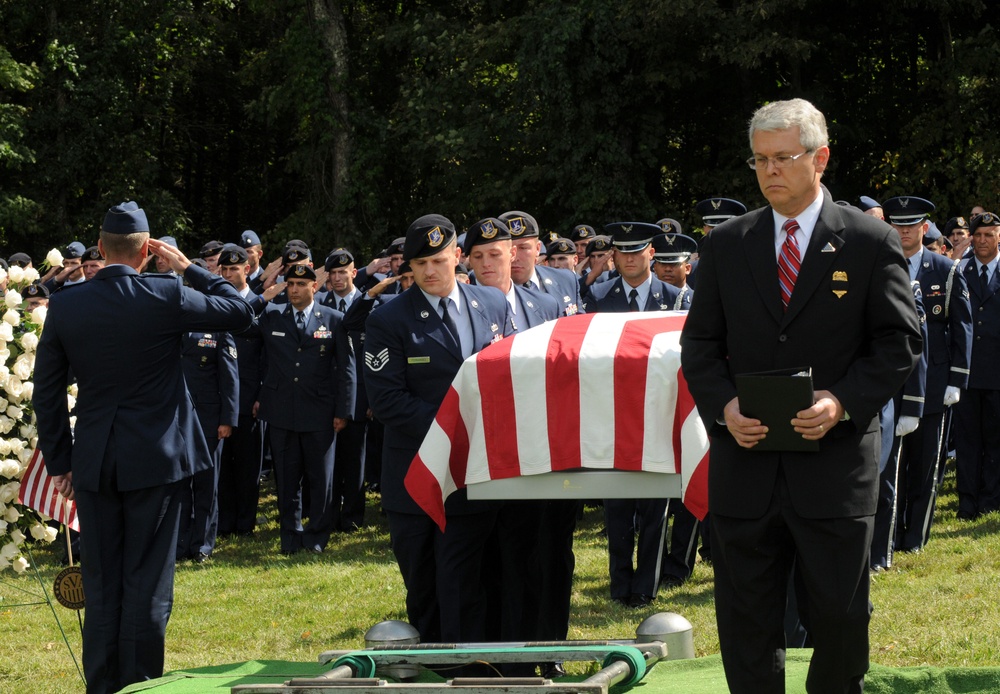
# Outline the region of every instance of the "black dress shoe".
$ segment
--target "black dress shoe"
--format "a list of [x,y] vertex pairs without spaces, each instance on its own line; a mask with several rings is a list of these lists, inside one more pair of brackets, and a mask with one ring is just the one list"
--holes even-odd
[[322,546],[318,544],[314,544],[305,548],[310,552],[314,554],[322,554],[324,550]]
[[974,521],[978,515],[974,512],[964,511],[960,510],[956,515],[956,519],[963,521]]
[[543,669],[544,672],[543,677],[546,679],[554,679],[564,677],[567,675],[566,671],[562,663],[555,662],[557,663],[545,663]]
[[198,564],[204,564],[210,557],[210,555],[204,552],[199,552],[193,557],[193,561]]
[[630,605],[630,597],[612,597],[611,601],[626,607]]
[[681,586],[686,581],[683,578],[673,575],[668,574],[661,577],[660,586],[667,588],[673,588]]
[[654,601],[654,597],[646,594],[634,594],[630,597],[629,606],[635,608],[646,607]]

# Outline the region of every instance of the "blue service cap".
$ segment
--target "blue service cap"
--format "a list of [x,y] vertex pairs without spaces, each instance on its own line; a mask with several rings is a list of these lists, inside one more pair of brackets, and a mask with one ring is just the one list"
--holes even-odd
[[943,238],[943,235],[934,222],[929,222],[928,228],[924,235],[923,240],[924,246]]
[[870,209],[879,208],[883,206],[876,200],[868,196],[862,195],[859,199],[859,206],[862,211],[866,211]]
[[162,242],[175,248],[179,248],[178,243],[174,237],[169,235],[161,236],[158,240]]
[[74,241],[67,245],[62,255],[65,258],[73,259],[80,258],[86,253],[86,248],[80,241]]
[[697,241],[685,235],[676,233],[665,233],[654,236],[652,243],[654,250],[654,260],[658,262],[672,264],[686,262],[698,249]]
[[653,237],[661,233],[661,229],[657,225],[643,222],[618,222],[605,225],[604,230],[612,239],[613,246],[618,250],[625,253],[631,253],[641,251],[649,245]]
[[262,245],[260,239],[256,232],[248,229],[243,231],[241,234],[239,245],[245,249],[258,245]]
[[934,203],[922,198],[911,196],[898,196],[886,200],[882,206],[885,215],[888,222],[899,226],[910,226],[923,222],[935,208]]
[[710,227],[716,226],[730,219],[746,213],[747,209],[745,205],[737,200],[719,197],[713,197],[698,202],[695,207],[696,213],[701,216],[704,224]]
[[102,232],[111,234],[122,235],[144,232],[149,233],[149,225],[144,211],[133,201],[128,201],[112,207],[107,211],[101,228]]
[[443,250],[456,239],[456,232],[453,223],[444,216],[437,214],[429,214],[420,217],[412,222],[407,231],[402,250],[403,259],[407,261],[414,259],[435,255]]

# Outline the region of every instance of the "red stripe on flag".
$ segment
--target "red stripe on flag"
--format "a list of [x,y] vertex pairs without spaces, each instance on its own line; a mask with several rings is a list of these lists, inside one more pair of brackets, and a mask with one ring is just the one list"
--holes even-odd
[[699,520],[704,520],[709,511],[708,502],[708,471],[710,455],[707,451],[697,465],[685,488],[683,502],[686,508]]
[[516,426],[514,393],[511,374],[510,353],[514,340],[508,339],[496,343],[481,351],[477,356],[476,364],[479,387],[485,446],[491,479],[500,479],[521,476]]
[[550,336],[547,348],[545,383],[549,457],[553,471],[581,468],[581,418],[579,357],[584,339],[595,314],[578,314],[557,320]]
[[685,316],[667,316],[661,319],[648,319],[631,321],[625,324],[618,342],[614,364],[615,440],[614,468],[622,470],[642,470],[645,421],[645,395],[650,347],[655,336],[659,333],[682,329]]
[[19,489],[19,502],[28,507],[45,515],[74,530],[79,531],[75,502],[66,500],[56,489],[51,477],[46,471],[43,457],[40,450],[36,448],[23,475]]
[[683,448],[681,435],[684,424],[695,408],[694,400],[689,391],[682,370],[678,367],[677,374],[677,398],[674,410],[673,439],[674,461],[675,465],[674,472],[682,473],[682,462]]
[[404,485],[410,495],[419,506],[438,526],[442,532],[446,529],[446,517],[442,492],[437,480],[424,463],[418,454],[411,463],[404,480]]

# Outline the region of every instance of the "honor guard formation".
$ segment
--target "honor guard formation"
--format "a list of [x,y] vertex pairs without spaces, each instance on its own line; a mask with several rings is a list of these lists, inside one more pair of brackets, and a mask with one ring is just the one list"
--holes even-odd
[[[491,211],[463,230],[438,213],[416,218],[372,258],[343,247],[315,249],[297,238],[285,242],[245,229],[184,249],[133,201],[111,207],[96,238],[67,243],[57,264],[24,292],[27,309],[48,303],[49,312],[37,359],[35,394],[40,440],[51,475],[77,500],[85,540],[81,549],[87,601],[84,662],[88,680],[110,690],[161,673],[175,562],[211,563],[217,539],[255,534],[262,479],[273,479],[281,534],[274,552],[324,554],[332,535],[365,528],[365,491],[378,494],[406,592],[406,616],[425,642],[549,641],[567,638],[574,567],[573,534],[582,510],[578,501],[476,501],[461,490],[448,497],[443,533],[410,496],[403,480],[462,361],[505,336],[577,313],[689,311],[682,339],[684,374],[711,437],[710,517],[700,522],[676,499],[601,499],[608,545],[608,597],[639,609],[689,578],[697,560],[713,563],[723,661],[733,691],[773,691],[775,653],[787,642],[816,648],[809,677],[852,683],[866,671],[869,573],[890,569],[894,552],[917,552],[932,539],[936,494],[950,460],[956,466],[960,520],[1000,509],[1000,321],[999,216],[979,208],[966,218],[915,195],[836,202],[820,180],[831,154],[822,113],[797,99],[762,107],[751,122],[749,164],[769,205],[752,210],[731,197],[709,197],[693,206],[702,227],[686,233],[678,220],[622,221],[549,230],[525,210]],[[768,428],[739,410],[734,375],[811,366],[816,400],[791,423],[804,440],[819,441],[819,453],[763,452]],[[75,379],[80,389],[73,438],[65,409],[65,389]],[[140,625],[126,647],[118,620],[128,613]],[[2,265],[31,265],[32,258],[16,252]],[[559,674],[560,663],[543,663],[540,674]]]

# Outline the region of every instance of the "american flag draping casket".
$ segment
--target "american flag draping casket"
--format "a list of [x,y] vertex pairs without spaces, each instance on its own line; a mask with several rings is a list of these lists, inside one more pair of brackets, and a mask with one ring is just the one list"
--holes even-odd
[[471,484],[512,477],[579,469],[680,473],[684,504],[700,519],[707,513],[708,437],[680,369],[680,335],[686,312],[578,314],[548,322],[500,341],[469,357],[461,366],[404,480],[408,492],[443,531],[446,525],[444,501],[452,492]]

